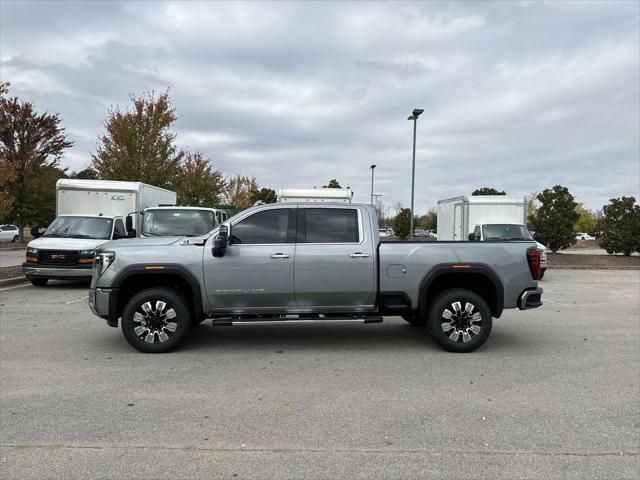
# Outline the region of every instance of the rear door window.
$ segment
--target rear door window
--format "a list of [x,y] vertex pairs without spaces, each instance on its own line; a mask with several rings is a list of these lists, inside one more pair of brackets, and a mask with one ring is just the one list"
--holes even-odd
[[304,241],[307,243],[359,243],[358,213],[356,209],[342,208],[306,208],[304,214],[306,235]]

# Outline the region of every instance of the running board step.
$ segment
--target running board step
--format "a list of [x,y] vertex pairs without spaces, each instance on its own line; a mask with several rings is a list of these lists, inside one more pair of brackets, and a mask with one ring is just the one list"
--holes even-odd
[[259,325],[306,324],[313,324],[352,323],[361,323],[366,324],[383,322],[383,316],[366,316],[368,317],[356,318],[351,318],[347,317],[343,318],[315,319],[288,319],[286,318],[273,320],[273,319],[264,320],[256,319],[226,318],[212,319],[212,325],[215,326],[251,325]]

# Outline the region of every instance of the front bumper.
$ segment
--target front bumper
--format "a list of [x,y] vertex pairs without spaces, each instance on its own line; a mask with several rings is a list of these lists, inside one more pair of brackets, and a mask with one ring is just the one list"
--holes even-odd
[[92,265],[90,264],[85,265],[53,266],[49,265],[45,266],[37,263],[27,262],[23,262],[22,267],[24,275],[29,278],[70,279],[76,278],[87,279],[92,277]]
[[118,324],[117,305],[117,299],[118,289],[110,289],[96,288],[89,290],[88,301],[89,306],[92,312],[95,315],[106,320],[109,325],[116,328]]
[[538,288],[527,289],[522,292],[518,300],[518,307],[520,310],[524,310],[533,308],[537,308],[543,305],[541,298],[544,289],[538,287]]

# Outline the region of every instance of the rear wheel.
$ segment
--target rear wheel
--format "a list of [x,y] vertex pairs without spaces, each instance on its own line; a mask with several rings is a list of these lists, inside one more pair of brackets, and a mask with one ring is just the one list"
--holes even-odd
[[46,285],[48,281],[48,279],[46,278],[31,278],[29,279],[33,286],[41,287]]
[[182,295],[170,288],[150,288],[142,291],[132,297],[127,303],[122,314],[122,331],[129,344],[138,350],[145,353],[164,353],[173,350],[183,339],[193,325],[193,316],[187,303]]
[[14,243],[18,241],[19,240],[19,236],[17,235],[16,235],[12,238],[12,242],[14,242]]
[[435,298],[430,310],[428,321],[431,328],[432,338],[444,349],[453,352],[464,353],[473,351],[483,345],[490,335],[492,324],[492,313],[486,301],[476,293],[465,289],[451,289],[441,293]]

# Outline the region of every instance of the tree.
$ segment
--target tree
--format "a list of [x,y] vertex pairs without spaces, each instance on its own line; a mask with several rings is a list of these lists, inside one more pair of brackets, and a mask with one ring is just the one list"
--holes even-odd
[[546,189],[536,197],[540,204],[533,221],[534,229],[540,242],[546,245],[554,252],[568,247],[576,242],[573,227],[579,216],[576,210],[577,203],[566,187],[557,185],[550,189]]
[[472,192],[472,195],[506,195],[506,191],[499,191],[494,188],[490,187],[483,187],[478,189],[477,189]]
[[636,201],[634,197],[623,197],[611,199],[608,205],[603,206],[603,215],[600,221],[599,228],[601,232],[600,242],[600,246],[606,250],[609,254],[620,252],[629,255],[635,251],[640,253],[640,206],[635,203]]
[[402,239],[406,239],[410,232],[411,210],[407,208],[401,208],[398,214],[395,218],[393,222],[393,229],[396,236]]
[[11,210],[13,204],[14,198],[9,192],[9,185],[15,181],[16,177],[16,172],[13,164],[6,162],[0,162],[0,219],[4,219],[7,218]]
[[253,196],[258,189],[255,177],[248,177],[237,175],[235,177],[231,177],[226,180],[226,184],[224,192],[224,197],[226,202],[234,205],[238,212],[247,209],[253,204],[252,201]]
[[251,203],[254,204],[259,201],[265,202],[263,203],[267,204],[272,203],[277,203],[277,195],[275,190],[267,188],[262,188],[259,190],[255,190],[251,197]]
[[176,180],[175,185],[177,196],[177,201],[179,205],[193,206],[212,206],[219,203],[224,190],[224,183],[221,171],[213,169],[209,161],[199,152],[193,153],[186,153],[181,164],[180,172]]
[[585,208],[583,204],[578,204],[576,208],[576,212],[578,213],[578,219],[574,225],[574,232],[585,232],[595,236],[598,232],[598,218],[595,212]]
[[538,192],[533,192],[528,195],[527,200],[527,227],[530,231],[534,229],[533,224],[534,219],[537,213],[539,207],[539,203],[537,200]]
[[23,241],[23,227],[30,222],[47,222],[53,217],[55,202],[55,181],[64,175],[64,171],[58,167],[59,161],[65,150],[72,146],[73,142],[67,139],[59,114],[38,114],[31,103],[21,101],[16,97],[6,98],[9,84],[0,84],[0,181],[3,193],[3,206],[6,211],[6,217],[14,221],[19,228],[20,241]]
[[184,152],[178,150],[174,144],[176,135],[169,130],[176,118],[175,108],[172,108],[168,91],[155,98],[153,92],[144,94],[140,97],[130,96],[134,108],[122,111],[119,107],[110,110],[105,124],[106,132],[99,138],[96,153],[92,155],[91,167],[97,171],[100,178],[108,180],[117,180],[138,181],[165,188],[173,188],[177,180]]
[[426,230],[430,230],[436,232],[437,230],[437,210],[434,206],[433,208],[429,209],[426,214],[418,218],[416,225]]
[[324,185],[323,188],[342,188],[339,183],[336,179],[331,179],[328,183],[328,185]]
[[99,179],[98,174],[95,170],[90,167],[84,169],[77,172],[73,170],[69,175],[68,173],[68,178],[77,179],[85,179],[94,180]]

